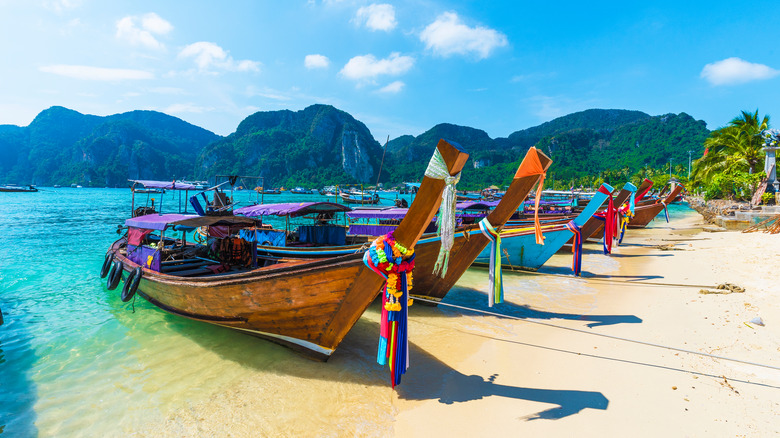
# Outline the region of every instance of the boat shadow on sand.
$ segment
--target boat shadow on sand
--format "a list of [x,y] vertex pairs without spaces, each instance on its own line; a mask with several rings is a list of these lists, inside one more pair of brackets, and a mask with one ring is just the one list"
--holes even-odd
[[[643,323],[642,319],[634,315],[604,315],[554,312],[536,309],[528,305],[516,304],[507,300],[492,307],[487,306],[487,293],[478,290],[455,286],[448,294],[443,303],[439,306],[442,311],[436,312],[427,312],[425,316],[436,317],[457,317],[466,312],[470,312],[464,308],[472,309],[477,312],[489,312],[493,314],[498,314],[514,319],[520,319],[553,320],[557,319],[564,320],[587,321],[586,326],[590,328],[618,324],[634,324]],[[449,304],[463,307],[451,310],[446,306]]]
[[[165,314],[168,326],[224,359],[255,371],[299,378],[306,380],[312,379],[339,382],[348,382],[368,386],[389,387],[388,368],[376,364],[376,350],[380,324],[365,317],[361,318],[348,334],[339,348],[327,362],[312,361],[284,347],[232,330]],[[494,374],[488,376],[466,375],[448,365],[411,341],[409,345],[411,366],[396,389],[400,399],[417,401],[436,400],[444,404],[462,403],[494,396],[545,403],[553,406],[542,411],[529,414],[522,418],[527,420],[544,419],[558,419],[574,415],[587,408],[605,410],[610,402],[601,392],[518,387],[496,383],[498,375]]]

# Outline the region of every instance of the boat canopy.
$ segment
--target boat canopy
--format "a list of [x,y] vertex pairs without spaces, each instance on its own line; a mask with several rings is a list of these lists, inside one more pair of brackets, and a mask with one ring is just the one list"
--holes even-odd
[[269,215],[297,217],[315,213],[348,212],[352,210],[350,207],[340,204],[329,202],[301,202],[299,203],[289,203],[261,204],[245,207],[234,210],[234,214],[238,214],[250,217]]
[[192,184],[188,183],[172,181],[164,181],[142,180],[128,180],[136,184],[142,184],[146,188],[166,189],[173,190],[194,190],[198,188],[198,187]]
[[408,208],[401,208],[392,207],[388,208],[376,209],[372,208],[360,209],[355,209],[347,213],[346,216],[351,219],[403,219],[408,212]]
[[235,216],[208,216],[188,215],[172,213],[163,215],[155,214],[134,217],[126,220],[125,225],[129,227],[140,228],[154,230],[164,230],[169,226],[179,225],[190,227],[196,227],[218,225],[231,225],[242,224],[250,226],[255,224],[255,220],[247,217]]

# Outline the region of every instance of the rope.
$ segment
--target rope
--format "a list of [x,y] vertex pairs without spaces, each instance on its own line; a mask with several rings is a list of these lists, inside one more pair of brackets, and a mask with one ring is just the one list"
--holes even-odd
[[582,329],[572,328],[530,319],[526,319],[518,317],[456,305],[441,302],[418,297],[414,298],[418,300],[468,311],[509,319],[541,325],[591,335],[648,346],[686,353],[710,358],[734,362],[776,370],[780,370],[780,366],[775,366],[748,361],[691,350],[627,338],[584,330]]
[[446,184],[442,194],[442,200],[439,212],[438,228],[437,233],[441,239],[441,246],[433,272],[443,278],[446,276],[450,251],[453,245],[456,222],[455,212],[456,206],[456,190],[455,186],[460,178],[461,172],[454,176],[450,176],[447,165],[438,149],[436,149],[426,169],[425,176],[432,178],[443,180]]
[[572,250],[573,254],[572,269],[575,276],[579,276],[581,272],[582,256],[583,237],[581,232],[581,228],[572,220],[567,223],[566,226],[574,235],[573,237]]
[[[714,288],[714,286],[708,285],[686,284],[665,283],[651,282],[641,282],[626,280],[620,280],[603,278],[587,277],[579,277],[580,280],[585,281],[597,281],[611,283],[617,283],[634,285],[647,286],[681,287],[704,288]],[[544,275],[571,279],[576,278],[568,275],[548,273],[535,271],[523,271],[523,274]]]

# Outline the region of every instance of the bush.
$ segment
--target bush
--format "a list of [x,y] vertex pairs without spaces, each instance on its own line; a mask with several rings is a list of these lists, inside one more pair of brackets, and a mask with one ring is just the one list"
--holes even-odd
[[724,173],[717,175],[712,178],[712,182],[704,187],[705,192],[704,196],[706,200],[713,199],[750,200],[760,181],[764,176],[763,172],[753,174],[737,171],[728,173]]
[[763,193],[761,199],[762,204],[767,205],[773,205],[775,202],[775,198],[774,193]]

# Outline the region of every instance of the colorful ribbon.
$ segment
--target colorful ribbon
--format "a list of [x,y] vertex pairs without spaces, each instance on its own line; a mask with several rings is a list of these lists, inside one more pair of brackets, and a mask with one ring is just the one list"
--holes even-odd
[[489,271],[489,307],[493,307],[494,304],[503,302],[503,283],[501,262],[502,264],[500,249],[501,251],[501,239],[500,232],[496,231],[495,229],[485,217],[478,224],[483,235],[489,239],[491,243]]
[[401,377],[409,367],[408,352],[408,307],[413,303],[409,296],[409,292],[412,288],[412,273],[414,266],[414,250],[405,248],[396,242],[392,232],[376,239],[364,254],[363,261],[370,269],[383,277],[387,280],[382,293],[382,307],[380,325],[380,336],[377,355],[377,362],[381,365],[388,365],[391,373],[391,383],[393,388],[401,382]]
[[513,179],[526,176],[539,175],[540,177],[536,191],[534,220],[536,243],[543,246],[545,237],[542,232],[539,217],[539,207],[546,173],[538,157],[537,151],[535,147],[531,147],[524,158]]
[[573,255],[572,268],[575,276],[579,276],[581,271],[582,257],[582,252],[583,242],[581,230],[579,226],[572,220],[567,223],[566,226],[574,235],[573,243],[572,248]]

